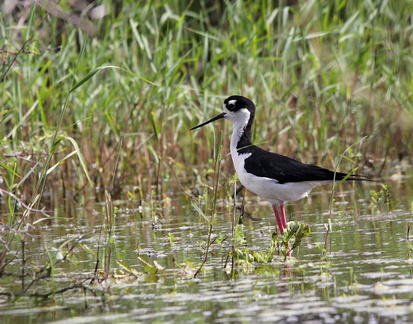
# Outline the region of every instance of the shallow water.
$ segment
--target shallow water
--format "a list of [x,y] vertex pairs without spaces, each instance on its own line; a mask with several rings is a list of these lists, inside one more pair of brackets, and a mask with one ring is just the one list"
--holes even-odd
[[[380,190],[380,185],[372,183],[354,187],[345,184],[340,192],[336,193],[331,216],[331,230],[325,246],[331,193],[327,191],[314,191],[309,199],[288,206],[287,212],[291,219],[310,224],[312,232],[293,253],[293,258],[284,262],[280,256],[268,263],[244,262],[231,271],[229,253],[231,249],[231,226],[233,210],[231,201],[221,201],[214,224],[213,243],[203,270],[193,278],[204,257],[208,233],[208,224],[193,208],[187,198],[180,196],[161,202],[163,209],[155,210],[129,202],[114,202],[118,210],[113,227],[114,232],[110,268],[111,277],[98,283],[90,283],[91,291],[71,290],[45,298],[21,297],[16,300],[4,295],[0,295],[0,315],[3,323],[126,323],[130,322],[173,323],[250,323],[278,322],[299,323],[413,323],[413,288],[412,243],[407,230],[412,219],[410,204],[413,200],[413,185],[407,181],[403,183],[388,182],[392,200],[391,211],[383,201],[372,204],[370,190]],[[56,264],[54,283],[57,289],[68,287],[72,282],[92,276],[95,268],[97,256],[104,253],[107,240],[106,231],[102,229],[104,204],[94,204],[92,213],[89,202],[85,208],[79,208],[69,217],[41,223],[25,249],[27,264],[41,266],[60,251],[65,252],[77,239],[81,238],[70,261]],[[274,219],[270,206],[251,195],[247,195],[247,205],[241,232],[246,242],[237,247],[253,251],[267,251],[274,228]],[[3,276],[1,283],[2,291],[21,291],[21,278]],[[40,293],[52,291],[53,283],[49,278],[33,285],[30,291]],[[8,271],[21,273],[21,260],[15,260]],[[145,268],[144,262],[160,265],[157,274],[150,274],[150,268]],[[128,274],[122,264],[135,271],[135,275]],[[24,283],[25,288],[31,281],[27,277]],[[321,253],[326,246],[327,254]]]

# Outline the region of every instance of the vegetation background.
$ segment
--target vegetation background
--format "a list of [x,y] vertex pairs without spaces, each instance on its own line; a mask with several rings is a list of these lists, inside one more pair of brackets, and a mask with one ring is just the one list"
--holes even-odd
[[[35,228],[40,217],[53,215],[56,205],[65,205],[65,218],[77,212],[75,207],[106,199],[102,193],[106,190],[116,199],[144,201],[155,197],[160,200],[182,191],[196,195],[203,186],[212,191],[221,137],[224,156],[228,150],[230,127],[223,122],[192,133],[190,128],[220,112],[223,99],[232,94],[241,94],[250,98],[258,105],[254,141],[263,147],[308,162],[335,169],[337,158],[347,151],[338,168],[344,172],[359,166],[358,173],[384,176],[411,166],[413,143],[413,70],[412,21],[413,1],[310,0],[306,1],[195,1],[161,0],[155,1],[19,1],[7,0],[2,3],[0,19],[0,170],[2,245],[0,260],[1,273],[9,262],[11,246],[19,253],[16,230]],[[232,162],[228,156],[221,161],[218,186],[223,197],[231,195],[232,187],[227,184],[233,176]]]
[[[232,94],[241,94],[254,100],[258,107],[254,141],[268,149],[331,168],[335,166],[335,158],[354,143],[359,143],[348,152],[351,160],[339,167],[347,171],[356,166],[365,166],[377,173],[394,168],[392,163],[404,160],[411,164],[413,116],[412,95],[412,3],[385,1],[182,1],[4,1],[0,18],[1,98],[1,144],[0,158],[4,190],[16,193],[27,205],[44,189],[74,196],[88,186],[87,173],[94,187],[107,189],[116,195],[124,185],[136,185],[145,198],[152,185],[172,179],[174,173],[185,181],[202,171],[214,156],[215,134],[223,130],[223,148],[227,149],[230,129],[223,124],[191,134],[189,128],[219,112],[224,98]],[[228,157],[223,164],[223,174],[233,174],[231,163]],[[47,200],[39,197],[41,206],[50,206]]]

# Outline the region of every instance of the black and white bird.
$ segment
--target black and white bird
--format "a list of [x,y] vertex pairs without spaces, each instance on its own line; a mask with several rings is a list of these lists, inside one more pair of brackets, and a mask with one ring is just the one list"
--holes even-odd
[[[271,203],[280,233],[283,233],[287,223],[284,206],[286,202],[296,201],[308,196],[312,189],[318,186],[342,180],[348,175],[344,173],[334,172],[327,169],[312,165],[302,163],[292,158],[264,150],[252,144],[252,127],[255,115],[255,104],[248,98],[237,95],[233,95],[224,100],[223,112],[210,120],[190,129],[193,130],[222,118],[232,121],[233,125],[233,130],[230,147],[230,152],[235,170],[242,185],[252,192],[265,199]],[[354,175],[347,178],[347,180],[368,180]]]

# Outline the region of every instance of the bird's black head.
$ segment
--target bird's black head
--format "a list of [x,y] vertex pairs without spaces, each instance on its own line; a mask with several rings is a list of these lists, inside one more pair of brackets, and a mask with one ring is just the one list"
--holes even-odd
[[223,118],[231,120],[234,123],[243,127],[247,125],[251,126],[254,119],[255,113],[255,106],[253,102],[249,99],[245,97],[237,95],[233,95],[224,100],[223,108],[224,112],[220,114],[208,121],[190,129],[192,130],[201,127],[214,121]]
[[232,112],[236,112],[242,109],[246,109],[251,113],[249,114],[255,115],[255,106],[253,102],[249,99],[245,97],[237,95],[233,95],[224,100],[224,109],[226,109]]
[[249,99],[245,97],[237,95],[233,95],[224,100],[223,108],[225,114],[224,118],[231,120],[234,124],[235,129],[239,127],[242,128],[247,127],[247,125],[250,130],[255,116],[255,104]]

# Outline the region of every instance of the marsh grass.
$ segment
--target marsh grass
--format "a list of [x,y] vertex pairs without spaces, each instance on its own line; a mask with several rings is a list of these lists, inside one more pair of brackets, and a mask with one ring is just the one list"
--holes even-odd
[[[178,181],[186,191],[200,191],[205,199],[205,211],[219,199],[230,197],[228,182],[233,172],[229,157],[220,160],[217,176],[215,133],[220,132],[224,157],[229,143],[229,127],[218,124],[191,134],[188,129],[220,111],[222,100],[233,93],[251,97],[258,106],[253,140],[265,148],[331,168],[335,167],[335,157],[346,149],[350,160],[341,160],[339,170],[351,170],[358,165],[358,172],[379,174],[403,160],[411,164],[413,117],[411,74],[412,59],[411,2],[336,1],[332,2],[309,0],[289,7],[286,2],[257,1],[253,2],[235,1],[191,2],[187,5],[178,0],[138,2],[126,1],[121,4],[103,1],[107,14],[92,21],[90,8],[75,8],[67,1],[25,7],[3,8],[0,17],[0,79],[1,83],[0,114],[1,222],[5,229],[1,235],[4,243],[0,257],[0,274],[12,258],[18,257],[10,248],[18,238],[24,241],[31,225],[55,208],[55,202],[70,200],[69,204],[84,205],[87,192],[94,189],[98,201],[106,200],[101,194],[105,189],[114,198],[127,199],[128,194],[123,188],[132,185],[138,189],[133,192],[135,201],[161,200],[175,190],[174,183]],[[64,8],[62,16],[53,15],[57,7]],[[69,14],[78,19],[74,26]]]
[[[210,246],[216,241],[212,237],[213,231],[216,212],[217,204],[219,196],[219,187],[221,170],[222,152],[222,134],[221,132],[214,147],[214,173],[211,210],[207,212],[211,215],[208,221],[208,234],[204,256],[204,259],[197,271],[194,273],[194,279],[202,269],[204,265],[208,259]],[[200,214],[206,219],[205,212]],[[206,202],[205,206],[208,208],[208,204]],[[204,196],[209,197],[208,193]]]

